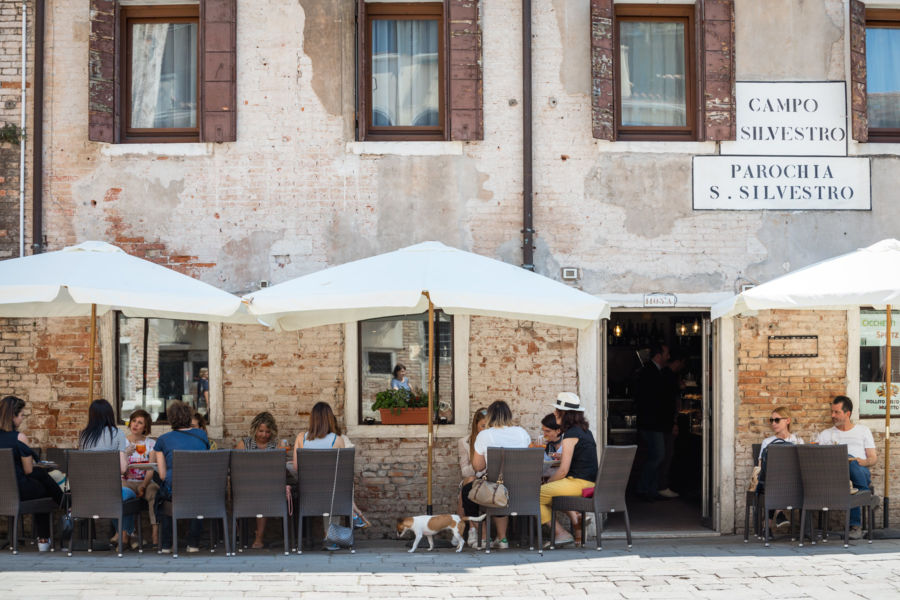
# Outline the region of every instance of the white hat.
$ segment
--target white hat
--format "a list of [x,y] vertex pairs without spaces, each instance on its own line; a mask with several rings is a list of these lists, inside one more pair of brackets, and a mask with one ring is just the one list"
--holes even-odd
[[580,399],[575,393],[569,392],[562,392],[558,394],[556,404],[552,405],[555,409],[566,411],[575,411],[582,412],[585,410],[581,405]]

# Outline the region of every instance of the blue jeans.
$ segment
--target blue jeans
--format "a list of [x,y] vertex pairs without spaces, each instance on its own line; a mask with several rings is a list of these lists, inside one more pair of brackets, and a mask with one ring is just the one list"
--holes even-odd
[[[134,533],[135,525],[135,520],[134,515],[128,515],[123,518],[123,531],[130,536]],[[131,489],[123,486],[122,491],[122,498],[123,502],[130,499],[136,498],[136,493]],[[113,526],[118,532],[118,519],[113,519]]]
[[[861,465],[856,461],[851,461],[849,464],[849,471],[850,479],[854,486],[859,490],[869,490],[871,485],[871,476],[869,468]],[[849,524],[852,526],[861,526],[861,508],[853,508],[850,512]]]
[[638,487],[638,493],[650,496],[657,496],[659,489],[659,471],[665,457],[665,433],[645,430],[639,430],[640,437],[645,443],[647,450],[646,459],[644,463]]

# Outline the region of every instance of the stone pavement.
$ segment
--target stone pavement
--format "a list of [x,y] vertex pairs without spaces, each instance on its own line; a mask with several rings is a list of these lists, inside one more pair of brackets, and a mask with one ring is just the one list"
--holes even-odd
[[847,549],[834,541],[801,548],[782,540],[767,548],[754,541],[745,545],[740,537],[728,536],[707,538],[640,540],[627,552],[622,540],[609,540],[601,552],[591,549],[560,549],[539,554],[525,550],[495,551],[488,555],[468,549],[459,554],[447,549],[407,554],[405,542],[386,540],[362,543],[356,554],[306,551],[300,556],[261,552],[246,553],[233,557],[208,554],[169,556],[128,552],[122,559],[109,552],[79,553],[70,558],[60,553],[40,554],[29,550],[14,556],[7,550],[0,551],[0,597],[4,599],[128,598],[151,599],[178,598],[418,598],[563,598],[600,597],[606,600],[625,598],[706,599],[740,600],[761,598],[833,600],[900,598],[900,540],[876,540],[873,545],[857,541]]

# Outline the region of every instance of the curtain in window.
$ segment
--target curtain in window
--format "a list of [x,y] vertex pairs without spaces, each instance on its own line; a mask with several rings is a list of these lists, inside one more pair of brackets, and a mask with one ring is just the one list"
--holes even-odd
[[620,68],[621,126],[685,126],[686,122],[684,24],[671,22],[641,22],[621,21],[620,26]]
[[197,23],[148,23],[132,25],[131,104],[131,128],[196,128],[197,84]]
[[866,39],[867,97],[869,128],[900,128],[900,59],[900,28],[866,28]]
[[388,20],[376,19],[372,23],[372,126],[439,126],[439,69],[438,54],[439,32],[437,20]]

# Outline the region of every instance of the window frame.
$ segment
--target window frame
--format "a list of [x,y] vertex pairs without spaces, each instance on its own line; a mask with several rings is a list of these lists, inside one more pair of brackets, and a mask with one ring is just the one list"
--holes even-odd
[[[365,13],[358,21],[364,26],[364,39],[360,46],[360,54],[359,59],[362,63],[362,83],[357,91],[364,99],[362,110],[358,109],[359,141],[445,141],[449,139],[448,99],[447,62],[449,53],[446,31],[447,24],[444,2],[420,2],[392,3],[375,2],[363,4]],[[401,126],[379,127],[371,125],[372,99],[372,39],[373,21],[385,19],[398,20],[433,20],[436,16],[438,21],[438,109],[439,123],[438,127],[428,126]]]
[[[867,8],[865,11],[865,29],[873,28],[900,29],[900,9],[885,9]],[[868,125],[868,142],[881,143],[895,143],[900,142],[900,127],[892,128],[878,128]],[[868,123],[868,98],[869,94],[867,81],[866,93],[867,107],[866,118]],[[866,56],[866,73],[868,73],[868,65],[870,58],[867,51]]]
[[[697,62],[697,35],[695,17],[695,6],[690,4],[615,4],[613,35],[614,77],[613,81],[614,95],[614,137],[616,141],[698,141],[698,100],[699,70]],[[622,126],[621,70],[620,29],[622,22],[684,22],[685,52],[685,100],[686,126]]]
[[[119,54],[123,76],[116,92],[118,96],[121,109],[120,138],[122,143],[191,143],[200,142],[202,114],[202,66],[203,54],[202,31],[199,5],[164,5],[122,6],[120,20],[120,43]],[[197,69],[195,88],[197,101],[195,118],[196,126],[192,128],[134,128],[130,127],[131,119],[132,51],[131,38],[131,24],[156,22],[177,23],[194,23],[197,27]]]

